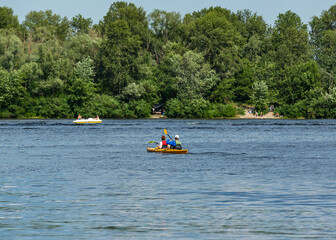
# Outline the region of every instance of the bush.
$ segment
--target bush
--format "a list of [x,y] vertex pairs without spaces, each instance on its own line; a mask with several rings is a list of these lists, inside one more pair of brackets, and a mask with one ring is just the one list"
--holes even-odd
[[69,118],[73,117],[73,114],[69,106],[65,97],[59,96],[61,97],[42,97],[38,99],[36,99],[35,104],[37,104],[29,109],[28,110],[29,114],[32,115],[44,117],[49,118]]
[[10,105],[8,108],[9,112],[11,113],[10,117],[17,118],[23,118],[25,114],[25,109],[23,107],[16,105]]
[[112,96],[106,95],[95,95],[89,103],[85,104],[83,108],[78,110],[86,115],[83,116],[93,116],[98,115],[103,118],[146,118],[150,116],[151,110],[151,104],[146,102],[145,100],[133,101],[128,103],[120,102]]
[[141,100],[139,101],[135,101],[131,103],[133,105],[136,117],[139,118],[146,118],[150,117],[151,111],[151,104],[146,102],[145,100]]
[[122,114],[121,107],[122,107],[120,102],[113,97],[108,95],[94,95],[91,100],[91,101],[87,102],[81,110],[81,112],[87,116],[94,116],[98,115],[103,118],[120,118]]
[[227,104],[216,103],[211,105],[208,111],[208,114],[210,118],[217,117],[234,117],[236,114],[236,109],[234,106]]
[[12,114],[11,113],[9,110],[6,109],[0,112],[0,118],[10,118]]
[[236,109],[236,113],[240,115],[244,115],[245,113],[245,109],[241,107],[239,107]]
[[305,116],[306,114],[306,110],[303,106],[302,104],[298,103],[294,105],[288,105],[286,104],[279,107],[275,110],[281,115],[288,118],[301,118]]
[[324,98],[326,97],[319,97],[321,98],[313,99],[306,105],[308,105],[307,110],[307,116],[308,118],[319,119],[331,119],[329,118],[335,119],[336,117],[336,102],[330,101],[331,100]]
[[203,99],[204,98],[199,98],[191,100],[184,100],[180,101],[180,100],[176,98],[168,101],[166,105],[166,113],[168,117],[177,118],[204,118],[209,116],[208,112],[209,102]]
[[176,118],[184,118],[185,116],[184,107],[182,102],[176,98],[169,100],[166,104],[166,113],[167,117]]

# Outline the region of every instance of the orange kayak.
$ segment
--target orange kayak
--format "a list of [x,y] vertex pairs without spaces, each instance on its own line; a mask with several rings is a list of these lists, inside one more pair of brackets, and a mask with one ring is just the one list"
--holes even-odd
[[166,149],[155,148],[151,148],[147,147],[147,152],[156,152],[163,153],[178,154],[187,154],[188,150],[189,149],[184,149],[180,150],[174,149],[164,148]]

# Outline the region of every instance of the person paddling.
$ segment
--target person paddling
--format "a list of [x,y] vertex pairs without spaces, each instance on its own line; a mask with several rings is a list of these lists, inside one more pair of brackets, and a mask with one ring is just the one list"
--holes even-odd
[[166,139],[166,137],[164,136],[162,136],[161,139],[162,140],[158,146],[160,149],[167,148],[168,146]]
[[180,140],[179,139],[179,135],[175,135],[175,141],[169,140],[169,139],[166,141],[168,145],[169,144],[171,147],[169,148],[174,149],[180,150],[182,149],[182,145]]

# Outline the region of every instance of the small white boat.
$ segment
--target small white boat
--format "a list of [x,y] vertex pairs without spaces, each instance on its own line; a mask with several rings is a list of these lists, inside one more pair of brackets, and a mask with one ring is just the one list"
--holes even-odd
[[78,124],[89,124],[102,123],[102,120],[100,119],[89,118],[87,119],[82,119],[73,121],[73,123]]

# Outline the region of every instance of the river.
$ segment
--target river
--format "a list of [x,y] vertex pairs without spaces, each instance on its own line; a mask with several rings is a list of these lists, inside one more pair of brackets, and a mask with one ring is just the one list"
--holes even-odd
[[[98,125],[74,125],[71,120],[0,120],[0,239],[35,239],[190,239],[336,239],[336,120],[178,120],[160,119],[138,120],[115,120],[103,119],[103,123]],[[171,137],[178,133],[184,148],[190,149],[187,155],[174,155],[145,152],[149,141],[159,141],[165,127]]]

